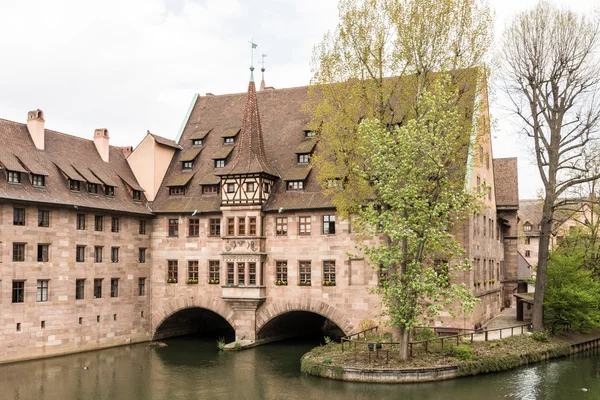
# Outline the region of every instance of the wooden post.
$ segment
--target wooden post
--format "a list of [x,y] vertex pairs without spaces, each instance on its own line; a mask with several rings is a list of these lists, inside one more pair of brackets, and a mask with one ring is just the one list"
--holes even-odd
[[443,350],[444,346],[444,339],[442,336],[441,341],[441,347]]
[[471,345],[473,343],[474,339],[474,335],[475,334],[471,333]]
[[514,336],[514,327],[511,327],[511,336]]
[[524,330],[524,328],[523,330],[524,326],[525,325],[521,325],[521,333],[523,336]]
[[428,353],[428,341],[425,341],[425,352]]
[[502,339],[502,329],[500,329],[500,339]]
[[356,364],[357,361],[357,357],[356,342],[354,342],[354,360]]
[[456,341],[457,345],[459,345],[459,337],[457,334]]
[[486,328],[485,333],[485,340],[487,343],[488,339],[488,332]]

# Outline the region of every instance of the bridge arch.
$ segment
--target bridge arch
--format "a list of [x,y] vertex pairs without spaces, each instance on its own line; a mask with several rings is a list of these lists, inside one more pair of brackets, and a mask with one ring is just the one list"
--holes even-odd
[[152,340],[157,339],[157,333],[159,333],[161,326],[171,318],[186,311],[196,309],[208,311],[228,323],[233,330],[237,330],[234,317],[234,310],[225,302],[219,298],[209,298],[206,296],[200,296],[197,298],[176,298],[169,301],[159,307],[152,315]]
[[302,299],[300,300],[283,300],[272,302],[265,304],[258,309],[256,315],[256,335],[260,340],[262,331],[276,320],[291,314],[315,314],[335,324],[345,335],[352,333],[354,329],[352,322],[346,317],[344,313],[335,307],[317,299]]

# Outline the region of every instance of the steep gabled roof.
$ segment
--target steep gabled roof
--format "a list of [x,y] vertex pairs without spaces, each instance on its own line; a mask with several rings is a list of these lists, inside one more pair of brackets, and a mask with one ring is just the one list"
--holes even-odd
[[515,210],[519,208],[518,177],[518,169],[517,158],[493,158],[494,182],[496,204],[499,209],[511,209]]
[[262,173],[277,177],[278,175],[267,159],[264,148],[262,129],[254,80],[252,77],[247,88],[248,89],[242,121],[241,130],[237,142],[236,150],[230,162],[220,171],[216,174],[221,176],[228,175]]

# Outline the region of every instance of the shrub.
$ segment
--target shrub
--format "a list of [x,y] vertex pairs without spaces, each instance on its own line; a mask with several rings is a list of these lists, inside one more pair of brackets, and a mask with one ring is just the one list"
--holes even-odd
[[467,345],[462,344],[464,345],[453,345],[449,347],[448,352],[449,354],[458,358],[464,361],[473,359],[473,348]]
[[234,348],[236,349],[234,350],[241,350],[242,347],[240,342],[235,342]]
[[218,350],[223,351],[225,347],[225,339],[223,338],[219,338],[217,341]]
[[428,340],[433,339],[437,337],[437,335],[433,329],[426,327],[427,328],[422,328],[417,330],[414,335],[413,339],[416,341]]
[[325,336],[324,339],[326,345],[328,345],[332,343],[333,341],[329,336]]
[[533,339],[539,342],[548,342],[548,334],[546,331],[543,331],[539,332],[533,332],[531,336]]

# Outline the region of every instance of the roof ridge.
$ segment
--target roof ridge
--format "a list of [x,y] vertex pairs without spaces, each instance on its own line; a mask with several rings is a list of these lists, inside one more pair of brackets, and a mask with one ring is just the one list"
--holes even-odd
[[[257,91],[256,94],[259,95],[262,93],[267,93],[277,91],[277,92],[282,91],[286,91],[297,90],[307,88],[312,85],[305,85],[303,86],[297,86],[282,88],[268,88],[264,90]],[[235,93],[227,93],[217,94],[201,95],[198,97],[202,98],[225,97],[229,96],[233,97],[238,96],[242,96],[247,94],[247,92],[237,92]]]

